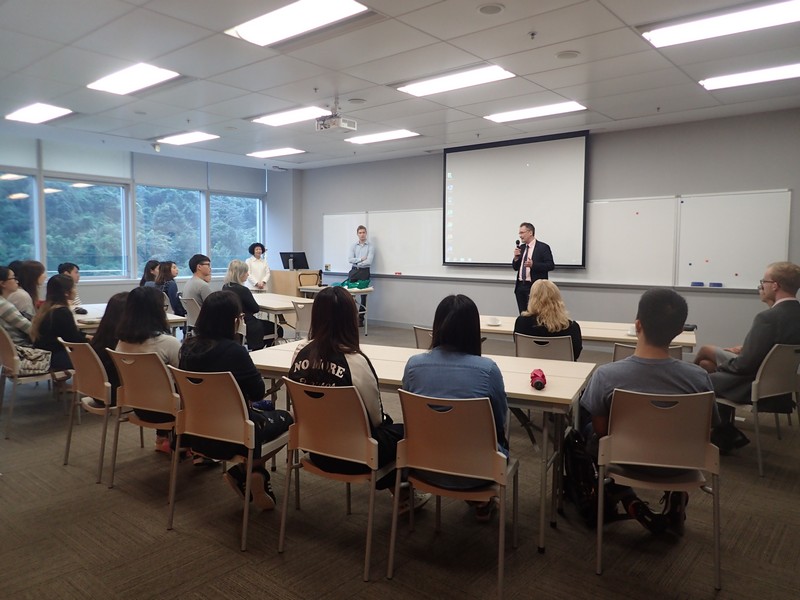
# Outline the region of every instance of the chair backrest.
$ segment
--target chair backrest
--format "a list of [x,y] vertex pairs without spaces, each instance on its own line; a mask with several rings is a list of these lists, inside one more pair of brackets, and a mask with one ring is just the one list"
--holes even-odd
[[172,307],[171,302],[168,295],[164,292],[163,295],[163,299],[164,309],[167,314],[174,314],[174,311]]
[[180,399],[177,393],[171,376],[164,363],[156,353],[130,353],[107,350],[117,370],[121,384],[117,391],[117,405],[175,415],[180,408]]
[[[664,394],[652,394],[616,389],[613,393],[609,421],[610,452],[602,455],[601,462],[695,469],[713,470],[709,455],[713,408],[715,397],[713,391],[691,394],[672,395]],[[718,467],[718,451],[716,461]]]
[[320,285],[321,281],[321,272],[312,272],[306,271],[304,272],[299,272],[297,276],[298,280],[298,287]]
[[441,399],[419,395],[400,389],[399,396],[402,408],[405,436],[398,446],[398,467],[402,466],[429,471],[483,479],[505,484],[506,470],[506,457],[498,451],[495,425],[489,398],[457,399]]
[[378,470],[377,442],[372,438],[367,413],[357,389],[353,386],[333,387],[314,386],[297,382],[284,377],[293,408],[294,423],[290,426],[289,437],[289,449],[299,448],[311,452],[367,465],[374,470]]
[[19,370],[20,361],[17,353],[15,344],[6,331],[4,327],[0,326],[0,364],[7,373],[12,376],[16,376]]
[[72,387],[74,391],[82,395],[102,401],[106,404],[110,404],[111,385],[104,367],[98,356],[89,343],[77,343],[67,342],[59,337],[59,341],[65,348],[70,358],[74,370]]
[[[612,357],[612,362],[626,358],[634,354],[636,347],[635,345],[615,343],[614,345]],[[669,356],[682,361],[682,346],[674,345],[668,347]]]
[[800,345],[775,344],[762,362],[752,386],[752,399],[758,399],[788,393],[796,394],[798,383],[797,375],[800,364]]
[[421,327],[417,326],[412,326],[414,332],[416,344],[416,348],[421,349],[430,349],[432,341],[432,328]]
[[292,301],[295,310],[296,316],[295,331],[296,329],[298,340],[301,336],[301,332],[307,334],[310,328],[311,320],[311,313],[313,304],[309,302]]
[[186,311],[187,315],[187,326],[194,327],[200,312],[200,304],[193,298],[186,298],[180,297],[180,300]]
[[571,336],[542,337],[538,336],[530,336],[518,333],[514,333],[516,356],[520,357],[550,359],[574,361],[572,342]]
[[249,418],[246,404],[236,380],[230,372],[195,372],[183,370],[168,366],[175,380],[183,406],[176,419],[176,434],[189,434],[201,437],[241,444],[251,449],[255,447],[256,440],[254,424]]

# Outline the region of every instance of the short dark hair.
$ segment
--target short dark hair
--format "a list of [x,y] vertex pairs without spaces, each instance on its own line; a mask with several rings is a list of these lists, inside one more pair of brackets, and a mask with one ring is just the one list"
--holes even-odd
[[363,225],[359,225],[357,228],[357,233],[362,230],[367,231],[367,228]]
[[12,270],[8,267],[4,266],[0,266],[0,283],[7,281],[9,278],[9,274]]
[[197,267],[200,263],[207,262],[212,262],[208,256],[201,254],[194,254],[189,260],[188,265],[192,273],[195,273]]
[[481,355],[480,319],[477,305],[467,296],[460,294],[445,297],[439,304],[435,313],[433,325],[431,349],[441,346],[451,350],[479,356]]
[[312,360],[318,359],[327,360],[335,353],[339,352],[350,353],[359,351],[358,321],[356,304],[351,294],[346,290],[337,286],[326,287],[316,296],[312,305],[311,322],[307,339],[314,342],[309,348],[310,356]]
[[119,340],[130,343],[142,343],[161,334],[169,334],[169,328],[164,307],[164,294],[155,287],[137,287],[130,291],[126,300],[125,307],[117,332]]
[[266,253],[266,249],[264,245],[263,244],[259,242],[254,242],[256,243],[253,243],[249,246],[248,251],[250,255],[254,255],[254,252],[257,247],[261,247],[262,255]]
[[672,289],[662,288],[655,288],[647,291],[641,296],[636,317],[641,323],[645,338],[649,344],[664,348],[668,347],[673,339],[681,332],[688,316],[688,307],[685,299]]
[[233,291],[225,290],[212,292],[203,302],[194,329],[195,337],[203,338],[211,340],[230,339],[236,339],[237,328],[235,320],[242,312],[241,300]]
[[65,262],[60,264],[59,263],[57,270],[59,274],[67,274],[71,273],[75,269],[80,270],[80,268],[77,264],[70,262]]
[[535,235],[535,228],[533,224],[528,222],[522,222],[519,227],[523,227],[531,231],[532,234]]

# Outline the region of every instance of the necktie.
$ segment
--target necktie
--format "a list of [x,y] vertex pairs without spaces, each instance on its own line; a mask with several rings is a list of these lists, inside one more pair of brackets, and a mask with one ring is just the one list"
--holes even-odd
[[522,260],[520,273],[520,277],[521,281],[526,281],[526,274],[527,276],[526,270],[525,263],[527,259],[529,248],[526,244]]

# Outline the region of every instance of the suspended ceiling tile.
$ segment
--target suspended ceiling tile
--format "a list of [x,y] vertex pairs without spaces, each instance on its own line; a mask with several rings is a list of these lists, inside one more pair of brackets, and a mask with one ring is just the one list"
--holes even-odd
[[7,0],[0,4],[0,22],[3,28],[58,43],[67,44],[78,40],[98,28],[131,11],[135,8],[128,3],[118,0]]
[[22,73],[31,76],[45,78],[68,84],[75,88],[82,87],[102,77],[121,69],[131,66],[131,63],[114,57],[73,47],[64,47],[36,62],[22,71]]
[[10,71],[21,69],[35,62],[62,47],[60,44],[9,30],[0,29],[0,54],[4,68]]
[[260,92],[292,82],[305,79],[326,72],[325,68],[287,56],[279,56],[268,59],[215,76],[211,77],[210,80],[226,85],[230,85],[243,89]]
[[224,34],[216,34],[167,54],[158,57],[157,62],[160,67],[170,69],[185,75],[200,78],[208,78],[222,73],[258,62],[276,54],[267,48],[262,48]]
[[647,51],[556,69],[528,75],[526,78],[548,89],[559,89],[564,87],[583,84],[588,82],[609,79],[653,71],[674,68],[664,57],[654,51]]
[[147,94],[147,99],[156,102],[194,109],[233,98],[246,95],[246,91],[210,81],[196,80],[161,91],[156,91]]
[[605,97],[592,100],[591,106],[593,110],[613,119],[626,119],[634,117],[664,114],[714,106],[720,104],[709,93],[696,84],[686,84]]

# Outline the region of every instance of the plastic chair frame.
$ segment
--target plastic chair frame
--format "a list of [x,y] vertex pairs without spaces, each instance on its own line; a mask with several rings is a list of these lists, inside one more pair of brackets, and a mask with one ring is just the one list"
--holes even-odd
[[186,311],[187,326],[193,328],[200,313],[200,304],[193,298],[185,298],[180,295],[180,301]]
[[[172,429],[175,424],[175,416],[180,408],[180,398],[176,392],[173,380],[165,365],[157,353],[129,353],[107,350],[120,376],[120,385],[117,390],[117,402],[115,408],[115,421],[109,489],[114,486],[119,441],[120,424],[128,422],[140,428],[140,447],[144,448],[143,428],[154,429]],[[141,418],[134,412],[134,408],[172,414],[174,419],[164,422],[154,422]]]
[[[714,396],[714,392],[674,395],[651,394],[615,389],[612,398],[608,434],[599,440],[598,462],[599,470],[596,573],[602,575],[602,551],[604,516],[604,490],[607,479],[616,483],[645,489],[688,492],[698,488],[712,495],[713,503],[714,587],[721,590],[720,545],[719,451],[710,441]],[[658,467],[658,470],[628,469],[634,467]],[[710,474],[712,483],[708,487],[704,473]]]
[[565,360],[574,361],[572,342],[571,336],[556,336],[552,337],[532,336],[518,333],[514,333],[515,355],[520,357],[550,359],[555,360]]
[[[441,496],[471,501],[491,501],[495,497],[499,498],[498,549],[498,576],[497,587],[498,597],[503,597],[507,485],[510,479],[513,485],[512,530],[512,547],[517,548],[518,485],[519,462],[499,452],[492,409],[489,398],[457,399],[445,399],[423,396],[399,389],[406,437],[397,444],[397,466],[387,578],[393,578],[401,480],[401,470],[408,469],[409,491],[413,498],[414,488],[436,495],[436,532],[441,528]],[[486,486],[465,490],[455,490],[441,487],[419,478],[419,470],[487,480]],[[414,527],[414,510],[409,510],[410,528]]]
[[[9,378],[12,382],[12,390],[7,413],[4,433],[5,439],[9,439],[12,420],[16,397],[17,386],[23,384],[34,383],[41,381],[54,381],[54,396],[57,400],[60,387],[56,378],[56,373],[51,370],[30,374],[19,375],[20,363],[15,344],[3,327],[0,327],[0,412],[1,414],[5,392],[5,381]],[[62,373],[71,374],[71,370]]]
[[[295,501],[296,509],[300,509],[299,476],[301,468],[317,476],[346,483],[346,514],[351,514],[351,483],[368,483],[370,487],[363,580],[369,582],[374,516],[374,510],[377,481],[394,469],[394,462],[378,469],[378,443],[371,435],[369,418],[357,389],[351,386],[335,387],[313,386],[296,382],[284,377],[288,396],[291,400],[294,413],[294,422],[289,429],[288,451],[290,462],[287,469],[278,548],[279,554],[284,551],[287,516],[292,473],[296,470]],[[309,457],[300,458],[300,450],[363,464],[370,468],[367,474],[343,474],[324,471],[315,465]]]
[[431,347],[432,339],[432,328],[416,326],[412,326],[414,332],[416,345],[416,349],[428,349]]
[[296,317],[295,328],[295,340],[299,340],[302,339],[301,332],[308,333],[311,322],[311,312],[313,304],[311,302],[295,301],[293,299],[292,304],[294,308]]
[[[750,406],[753,415],[758,467],[759,476],[764,477],[759,420],[759,413],[764,412],[773,412],[775,420],[777,439],[781,439],[779,416],[781,413],[759,409],[759,402],[764,399],[785,394],[791,394],[793,400],[797,405],[798,397],[798,367],[800,367],[800,345],[775,344],[762,362],[754,380],[751,385],[751,395],[750,404],[738,404],[721,396],[717,396],[717,403],[736,409]],[[787,413],[788,424],[791,425],[791,413]]]
[[[74,372],[72,382],[72,400],[70,404],[69,421],[63,465],[68,465],[75,414],[81,407],[88,412],[103,417],[103,424],[98,463],[97,477],[96,482],[101,484],[109,418],[112,411],[111,404],[111,387],[104,367],[96,353],[89,343],[75,343],[67,342],[59,337],[59,342],[65,347],[73,366]],[[95,406],[94,401],[101,402],[101,407]]]

